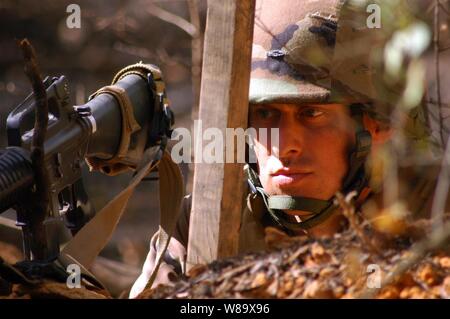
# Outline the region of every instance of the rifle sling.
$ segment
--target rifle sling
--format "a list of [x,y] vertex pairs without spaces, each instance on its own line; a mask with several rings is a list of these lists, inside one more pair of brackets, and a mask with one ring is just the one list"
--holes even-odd
[[149,160],[138,169],[136,174],[129,183],[128,187],[121,192],[110,202],[72,238],[66,246],[62,250],[61,254],[70,256],[69,260],[74,260],[79,264],[86,269],[90,268],[95,259],[110,239],[120,219],[135,188],[142,180],[146,176],[157,167],[159,172],[160,190],[160,235],[157,254],[157,262],[153,270],[149,280],[150,287],[155,278],[163,256],[167,248],[178,218],[184,193],[184,186],[181,172],[178,166],[172,160],[169,153],[165,151],[158,161]]

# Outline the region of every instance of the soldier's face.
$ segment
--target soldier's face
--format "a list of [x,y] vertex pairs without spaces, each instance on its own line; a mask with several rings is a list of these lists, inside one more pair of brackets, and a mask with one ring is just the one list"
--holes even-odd
[[[328,200],[339,190],[348,170],[349,150],[354,142],[354,123],[349,114],[348,106],[339,104],[307,105],[279,104],[270,104],[266,105],[250,105],[249,116],[249,125],[257,130],[261,128],[268,128],[268,134],[267,143],[258,137],[255,142],[255,150],[258,163],[259,174],[262,185],[269,195],[285,195],[309,197],[319,199]],[[270,128],[279,128],[279,147],[270,145]]]

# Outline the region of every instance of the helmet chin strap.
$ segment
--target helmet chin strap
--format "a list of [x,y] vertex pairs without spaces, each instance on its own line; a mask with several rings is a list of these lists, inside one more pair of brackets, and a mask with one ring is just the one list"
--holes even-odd
[[[305,197],[297,197],[286,195],[274,195],[270,196],[266,193],[261,184],[257,174],[249,165],[245,165],[248,178],[248,182],[252,192],[256,193],[262,197],[268,212],[272,219],[283,229],[288,233],[292,234],[309,229],[321,223],[331,216],[336,209],[335,196],[328,200],[322,200]],[[355,135],[355,144],[350,154],[349,163],[349,170],[343,183],[342,192],[347,193],[352,191],[356,191],[358,196],[367,184],[367,176],[365,172],[365,162],[370,151],[371,147],[371,136],[369,132],[364,129],[362,118],[362,109],[357,105],[350,105],[351,115],[354,119],[356,124]],[[296,210],[313,213],[313,216],[303,221],[294,221],[294,217],[284,212],[287,210]]]

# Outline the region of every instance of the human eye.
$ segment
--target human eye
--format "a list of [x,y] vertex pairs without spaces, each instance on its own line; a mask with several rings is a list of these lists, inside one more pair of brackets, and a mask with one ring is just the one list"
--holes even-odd
[[279,111],[275,109],[268,107],[256,107],[253,112],[255,118],[261,120],[267,120],[274,119],[279,115]]
[[308,107],[301,110],[300,115],[302,118],[313,119],[317,119],[324,115],[325,115],[325,111],[320,109],[321,108],[313,107]]

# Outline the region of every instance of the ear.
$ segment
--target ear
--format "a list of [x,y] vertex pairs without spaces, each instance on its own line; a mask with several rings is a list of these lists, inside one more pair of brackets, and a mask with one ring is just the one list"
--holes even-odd
[[385,124],[379,121],[372,118],[365,113],[364,115],[363,113],[363,124],[366,130],[368,130],[372,137],[372,144],[375,145],[380,145],[385,143],[392,137],[393,133],[393,129]]

